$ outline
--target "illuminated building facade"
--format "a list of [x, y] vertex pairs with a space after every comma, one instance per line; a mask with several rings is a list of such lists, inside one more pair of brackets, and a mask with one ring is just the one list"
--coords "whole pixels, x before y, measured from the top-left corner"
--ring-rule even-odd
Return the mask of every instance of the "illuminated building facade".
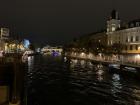
[[113, 32], [117, 30], [119, 27], [120, 29], [120, 21], [118, 13], [116, 10], [113, 10], [111, 14], [111, 16], [109, 20], [107, 22], [107, 32]]
[[11, 39], [10, 36], [10, 32], [8, 28], [0, 28], [0, 51], [4, 51], [6, 53], [11, 53], [24, 52], [27, 48], [28, 44], [29, 46], [29, 41], [27, 40], [22, 41], [16, 40]]
[[9, 40], [9, 29], [7, 28], [0, 28], [0, 50], [5, 50], [5, 45], [7, 40]]
[[[109, 46], [112, 46], [114, 44], [119, 44], [123, 46], [123, 48], [122, 53], [126, 53], [126, 54], [130, 53], [133, 54], [140, 53], [140, 19], [138, 20], [136, 20], [130, 21], [124, 29], [121, 28], [120, 24], [120, 20], [118, 20], [118, 18], [115, 18], [115, 19], [107, 21], [107, 40], [108, 38], [107, 42]], [[116, 13], [118, 12], [114, 13], [116, 17], [118, 16], [118, 13]], [[110, 25], [111, 24], [113, 25]]]
[[0, 39], [5, 40], [9, 39], [9, 29], [7, 28], [0, 28]]

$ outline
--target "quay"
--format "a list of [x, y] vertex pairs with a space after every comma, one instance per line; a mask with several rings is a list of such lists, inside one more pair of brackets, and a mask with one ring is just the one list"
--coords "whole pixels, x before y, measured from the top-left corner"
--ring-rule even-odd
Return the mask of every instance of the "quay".
[[84, 60], [88, 61], [92, 61], [92, 63], [97, 64], [95, 63], [100, 64], [98, 63], [108, 66], [110, 64], [117, 64], [121, 66], [122, 64], [122, 66], [133, 67], [139, 69], [140, 69], [140, 65], [133, 64], [127, 63], [118, 62], [114, 61], [108, 61], [100, 60], [92, 59], [81, 57], [67, 56], [66, 57], [74, 59]]
[[109, 72], [112, 73], [118, 73], [123, 75], [124, 76], [128, 75], [134, 78], [140, 79], [139, 74], [140, 76], [140, 65], [126, 63], [115, 61], [111, 61], [99, 60], [86, 58], [82, 57], [70, 56], [65, 56], [69, 58], [82, 60], [91, 61], [92, 64], [101, 64], [107, 67], [108, 69], [109, 67]]
[[21, 60], [21, 54], [15, 53], [11, 53], [9, 54], [5, 54], [3, 58], [2, 56], [0, 59], [0, 97], [1, 95], [0, 100], [0, 105], [2, 104], [3, 105], [22, 105], [24, 97], [24, 69], [25, 65]]

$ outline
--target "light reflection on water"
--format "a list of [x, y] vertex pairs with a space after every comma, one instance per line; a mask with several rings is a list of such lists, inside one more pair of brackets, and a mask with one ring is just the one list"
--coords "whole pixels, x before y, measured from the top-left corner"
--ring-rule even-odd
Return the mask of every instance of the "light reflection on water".
[[85, 68], [84, 67], [86, 66], [85, 62], [86, 64], [85, 60], [81, 60], [80, 63], [81, 67]]
[[34, 56], [29, 56], [28, 59], [28, 71], [29, 73], [32, 69], [33, 71], [34, 63]]
[[70, 67], [73, 68], [75, 67], [76, 64], [77, 66], [78, 60], [76, 59], [72, 59], [70, 62]]
[[109, 73], [107, 68], [100, 64], [96, 65], [89, 61], [73, 59], [66, 59], [65, 61], [65, 58], [59, 59], [53, 57], [47, 58], [42, 57], [40, 61], [35, 59], [34, 58], [29, 60], [28, 64], [29, 76], [29, 90], [33, 90], [29, 92], [29, 101], [30, 99], [29, 105], [39, 105], [43, 104], [52, 105], [71, 105], [75, 104], [80, 105], [130, 105], [136, 105], [139, 103], [140, 99], [140, 83], [132, 79], [127, 79], [123, 78], [120, 74], [111, 74]]
[[100, 81], [104, 80], [103, 79], [103, 75], [104, 71], [101, 69], [99, 69], [96, 74], [97, 74], [97, 79]]
[[116, 96], [114, 95], [118, 92], [121, 92], [122, 86], [121, 82], [120, 81], [120, 75], [118, 74], [113, 74], [112, 77], [112, 86], [111, 90], [114, 96]]

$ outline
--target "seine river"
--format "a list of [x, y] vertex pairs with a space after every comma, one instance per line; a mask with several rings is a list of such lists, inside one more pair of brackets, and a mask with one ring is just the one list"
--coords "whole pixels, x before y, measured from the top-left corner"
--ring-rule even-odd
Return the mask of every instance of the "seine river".
[[103, 66], [99, 64], [93, 64], [89, 61], [72, 59], [67, 59], [60, 56], [59, 57], [45, 56], [37, 56], [33, 58], [29, 58], [28, 64], [26, 81], [27, 93], [27, 104], [30, 105], [140, 105], [140, 84], [139, 80], [134, 79], [128, 76], [123, 76], [119, 74], [114, 73], [110, 73], [108, 72], [108, 68]]

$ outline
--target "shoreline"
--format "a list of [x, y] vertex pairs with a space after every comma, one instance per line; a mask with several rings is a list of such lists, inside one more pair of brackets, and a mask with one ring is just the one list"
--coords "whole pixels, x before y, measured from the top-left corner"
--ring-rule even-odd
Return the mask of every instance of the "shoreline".
[[119, 64], [117, 65], [123, 66], [132, 67], [140, 69], [140, 65], [132, 64], [126, 63], [122, 63], [114, 61], [109, 61], [101, 60], [91, 59], [82, 57], [74, 56], [66, 55], [66, 57], [76, 59], [82, 60], [86, 60], [91, 61], [95, 63], [100, 63], [104, 65], [115, 64]]

